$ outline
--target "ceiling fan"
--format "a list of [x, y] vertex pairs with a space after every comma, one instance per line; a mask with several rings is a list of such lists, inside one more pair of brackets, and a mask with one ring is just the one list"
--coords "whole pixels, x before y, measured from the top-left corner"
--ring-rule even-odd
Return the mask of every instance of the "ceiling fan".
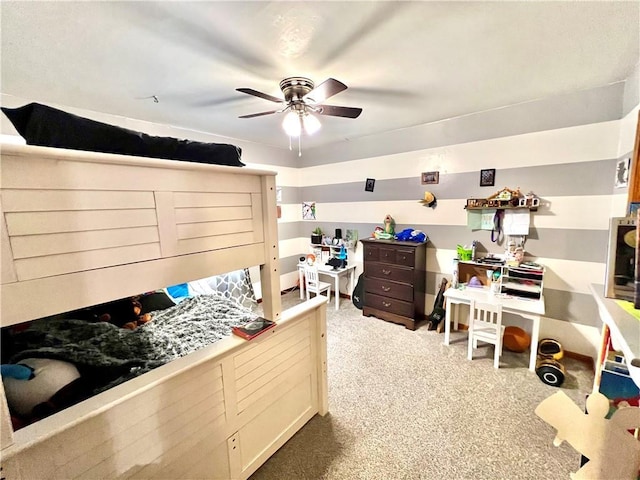
[[250, 118], [278, 113], [287, 112], [283, 121], [283, 128], [290, 137], [299, 137], [303, 130], [308, 134], [315, 133], [320, 127], [320, 121], [311, 114], [335, 116], [349, 118], [357, 118], [362, 112], [361, 108], [327, 105], [322, 103], [327, 99], [349, 88], [344, 83], [332, 78], [327, 79], [316, 87], [311, 79], [301, 77], [289, 77], [282, 80], [279, 85], [285, 99], [280, 98], [249, 88], [238, 88], [237, 91], [262, 98], [283, 105], [280, 109], [240, 116], [239, 118]]

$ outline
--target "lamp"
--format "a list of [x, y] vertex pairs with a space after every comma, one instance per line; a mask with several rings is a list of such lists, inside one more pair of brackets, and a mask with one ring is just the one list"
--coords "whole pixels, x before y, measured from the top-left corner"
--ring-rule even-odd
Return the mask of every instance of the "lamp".
[[311, 115], [304, 109], [293, 110], [292, 108], [285, 116], [282, 123], [283, 128], [289, 137], [300, 137], [303, 128], [306, 134], [311, 135], [317, 132], [321, 127], [321, 123], [315, 116]]
[[283, 128], [289, 137], [296, 137], [300, 136], [301, 132], [301, 118], [296, 111], [290, 110], [285, 116], [282, 123]]
[[305, 113], [302, 119], [303, 126], [305, 131], [308, 135], [312, 135], [318, 131], [321, 127], [321, 123], [315, 116], [311, 115], [305, 111]]

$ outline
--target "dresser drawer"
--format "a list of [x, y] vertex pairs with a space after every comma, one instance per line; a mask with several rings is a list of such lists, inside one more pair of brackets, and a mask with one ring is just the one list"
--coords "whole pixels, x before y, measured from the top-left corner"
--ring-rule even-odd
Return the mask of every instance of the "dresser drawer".
[[404, 248], [402, 249], [400, 248], [396, 250], [395, 261], [396, 264], [405, 266], [414, 267], [415, 259], [415, 249], [408, 249]]
[[410, 302], [413, 302], [413, 288], [411, 285], [407, 284], [372, 278], [367, 278], [365, 282], [365, 290], [367, 293], [376, 294]]
[[374, 294], [367, 293], [365, 296], [365, 305], [372, 308], [397, 315], [412, 318], [414, 317], [414, 304], [412, 303], [388, 297], [381, 296]]
[[387, 263], [396, 263], [396, 249], [392, 247], [384, 246], [379, 246], [379, 261]]
[[365, 243], [363, 255], [363, 259], [366, 261], [379, 261], [380, 254], [379, 249], [377, 246], [373, 246], [366, 244]]
[[367, 262], [365, 268], [365, 277], [370, 278], [376, 278], [411, 284], [413, 283], [414, 274], [414, 270], [410, 268], [377, 262]]
[[413, 267], [415, 262], [415, 249], [409, 248], [401, 248], [384, 245], [365, 245], [364, 253], [363, 257], [365, 261], [371, 261], [387, 263]]

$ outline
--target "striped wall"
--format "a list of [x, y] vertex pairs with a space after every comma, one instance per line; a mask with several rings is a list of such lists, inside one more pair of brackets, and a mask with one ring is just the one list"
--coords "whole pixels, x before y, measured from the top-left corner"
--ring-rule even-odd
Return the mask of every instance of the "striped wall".
[[[638, 112], [638, 98], [635, 94], [635, 107], [623, 114], [623, 96], [628, 103], [628, 90], [617, 84], [585, 93], [581, 98], [588, 107], [581, 106], [578, 94], [560, 98], [555, 106], [548, 99], [541, 103], [555, 115], [534, 116], [542, 108], [538, 102], [475, 115], [475, 119], [446, 120], [446, 126], [429, 124], [427, 131], [448, 132], [440, 138], [427, 137], [424, 142], [432, 147], [402, 151], [405, 144], [399, 143], [398, 152], [373, 155], [368, 144], [357, 152], [350, 141], [342, 157], [340, 146], [311, 151], [297, 174], [286, 171], [277, 177], [278, 184], [283, 187], [282, 218], [279, 223], [282, 282], [283, 289], [296, 283], [295, 265], [299, 256], [309, 250], [309, 233], [318, 225], [331, 236], [336, 228], [358, 230], [360, 238], [368, 237], [388, 212], [396, 219], [396, 230], [410, 227], [422, 230], [430, 237], [427, 258], [428, 303], [432, 302], [442, 275], [449, 276], [456, 246], [478, 240], [478, 254], [503, 252], [504, 244], [491, 243], [489, 231], [472, 231], [467, 227], [466, 198], [488, 196], [503, 187], [519, 188], [524, 192], [534, 191], [543, 200], [540, 209], [531, 215], [531, 229], [525, 245], [528, 258], [546, 264], [545, 291], [547, 314], [541, 326], [541, 334], [559, 339], [568, 350], [593, 357], [599, 338], [600, 321], [589, 288], [590, 283], [604, 283], [610, 217], [625, 215], [627, 188], [613, 188], [617, 160], [632, 156]], [[316, 201], [317, 221], [301, 221], [301, 201]], [[502, 135], [486, 123], [496, 122], [498, 112], [505, 117], [498, 124], [526, 124], [530, 131], [510, 126], [504, 131], [520, 133]], [[495, 187], [479, 187], [479, 171], [486, 168], [496, 168]], [[420, 172], [440, 171], [438, 185], [420, 185]], [[427, 189], [439, 199], [435, 210], [418, 203]], [[362, 272], [362, 251], [358, 248], [350, 257]], [[375, 192], [364, 192], [365, 178], [376, 178]], [[389, 137], [380, 151], [390, 151], [397, 145]], [[469, 130], [486, 132], [487, 138], [479, 138]], [[522, 324], [518, 317], [510, 316], [509, 324]], [[461, 140], [447, 144], [449, 138]]]
[[[560, 339], [567, 350], [593, 356], [598, 339], [599, 317], [588, 284], [604, 282], [609, 217], [625, 214], [627, 188], [613, 188], [617, 160], [632, 156], [639, 100], [637, 66], [629, 81], [423, 125], [308, 150], [301, 159], [286, 150], [117, 117], [61, 107], [73, 113], [157, 135], [236, 143], [243, 147], [243, 160], [248, 166], [265, 167], [278, 172], [276, 183], [282, 190], [282, 217], [279, 221], [281, 289], [293, 287], [297, 281], [296, 264], [300, 255], [308, 253], [310, 231], [318, 225], [331, 235], [336, 228], [358, 230], [360, 238], [367, 238], [388, 212], [396, 219], [396, 229], [411, 227], [425, 231], [430, 239], [427, 256], [428, 303], [432, 303], [439, 280], [450, 272], [456, 246], [478, 240], [478, 254], [503, 252], [504, 245], [491, 242], [489, 232], [469, 230], [464, 206], [467, 198], [485, 197], [504, 187], [519, 188], [524, 192], [534, 191], [542, 200], [541, 208], [531, 216], [531, 229], [525, 245], [528, 257], [546, 265], [545, 286], [547, 313], [540, 333]], [[301, 201], [316, 201], [317, 221], [301, 221]], [[479, 170], [496, 168], [495, 187], [479, 187]], [[420, 183], [420, 173], [427, 171], [440, 171], [439, 184], [426, 186]], [[427, 208], [418, 203], [427, 189], [439, 199], [437, 209]], [[361, 248], [350, 252], [350, 260], [358, 265], [357, 274], [363, 269]], [[28, 102], [2, 94], [2, 105], [17, 106]], [[364, 192], [365, 178], [376, 178], [375, 192]], [[13, 134], [5, 122], [2, 126], [2, 134]], [[518, 324], [518, 318], [510, 318], [511, 323]], [[256, 268], [251, 277], [259, 278]], [[346, 283], [340, 287], [346, 294]]]

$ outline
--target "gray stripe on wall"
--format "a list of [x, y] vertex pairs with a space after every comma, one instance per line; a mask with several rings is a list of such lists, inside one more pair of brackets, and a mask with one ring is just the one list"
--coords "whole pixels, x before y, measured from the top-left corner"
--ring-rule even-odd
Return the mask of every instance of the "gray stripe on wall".
[[[591, 295], [555, 289], [544, 288], [546, 312], [545, 316], [554, 319], [598, 328], [601, 324], [596, 305]], [[452, 278], [448, 272], [438, 272], [431, 270], [427, 267], [427, 293], [436, 296], [442, 277]], [[281, 274], [293, 272], [297, 270], [297, 265], [300, 255], [291, 256], [280, 259], [280, 268]], [[517, 316], [514, 316], [513, 321], [517, 322]], [[429, 305], [426, 310], [431, 310]]]
[[307, 150], [301, 160], [303, 167], [333, 163], [338, 159], [342, 161], [379, 156], [488, 139], [609, 121], [618, 120], [622, 117], [623, 98], [625, 94], [625, 82], [618, 82], [606, 86], [533, 101], [403, 129], [353, 139]]
[[[545, 306], [545, 316], [553, 319], [595, 327], [601, 326], [601, 321], [598, 315], [597, 305], [591, 295], [553, 289], [544, 288]], [[443, 275], [439, 273], [427, 271], [427, 293], [436, 296]], [[451, 279], [451, 275], [445, 274], [444, 277]], [[426, 310], [430, 311], [429, 306]]]
[[[302, 203], [302, 189], [299, 187], [281, 186], [276, 187], [282, 189], [282, 201], [278, 203], [285, 204]], [[276, 181], [277, 183], [277, 176]]]
[[[586, 262], [602, 263], [606, 262], [609, 235], [607, 230], [555, 229], [539, 229], [532, 227], [525, 245], [526, 255], [530, 257], [543, 257]], [[471, 230], [464, 226], [418, 224], [410, 225], [397, 224], [395, 231], [400, 231], [406, 228], [416, 229], [425, 232], [430, 239], [429, 248], [455, 250], [457, 244], [470, 245], [474, 239], [478, 241], [477, 254], [482, 257], [488, 253], [504, 253], [504, 242], [497, 244], [490, 241], [490, 231], [478, 230]], [[358, 239], [370, 238], [376, 226], [382, 226], [382, 218], [379, 224], [327, 223], [314, 223], [313, 226], [320, 226], [326, 234], [333, 236], [335, 228], [341, 228], [344, 237], [348, 228], [358, 230]], [[301, 237], [310, 236], [311, 224], [303, 222], [298, 222]]]
[[297, 270], [297, 263], [298, 265], [300, 255], [291, 256], [280, 258], [280, 273], [283, 274], [289, 273]]
[[546, 316], [552, 318], [593, 327], [599, 327], [603, 324], [598, 314], [597, 306], [592, 295], [544, 288]]
[[[335, 202], [421, 200], [425, 191], [431, 191], [437, 199], [462, 198], [484, 198], [507, 186], [511, 188], [521, 188], [523, 194], [532, 191], [541, 197], [552, 196], [610, 195], [615, 176], [617, 159], [606, 160], [515, 168], [497, 170], [494, 187], [479, 187], [480, 171], [440, 175], [438, 184], [422, 185], [420, 177], [396, 178], [376, 181], [374, 192], [365, 192], [365, 171], [362, 182], [339, 183], [305, 187], [301, 188], [300, 195], [305, 199], [310, 199], [320, 203]], [[466, 205], [462, 202], [461, 209]]]
[[299, 223], [303, 222], [296, 222], [292, 223], [278, 223], [278, 238], [280, 241], [293, 238], [298, 238], [300, 235], [300, 227]]

